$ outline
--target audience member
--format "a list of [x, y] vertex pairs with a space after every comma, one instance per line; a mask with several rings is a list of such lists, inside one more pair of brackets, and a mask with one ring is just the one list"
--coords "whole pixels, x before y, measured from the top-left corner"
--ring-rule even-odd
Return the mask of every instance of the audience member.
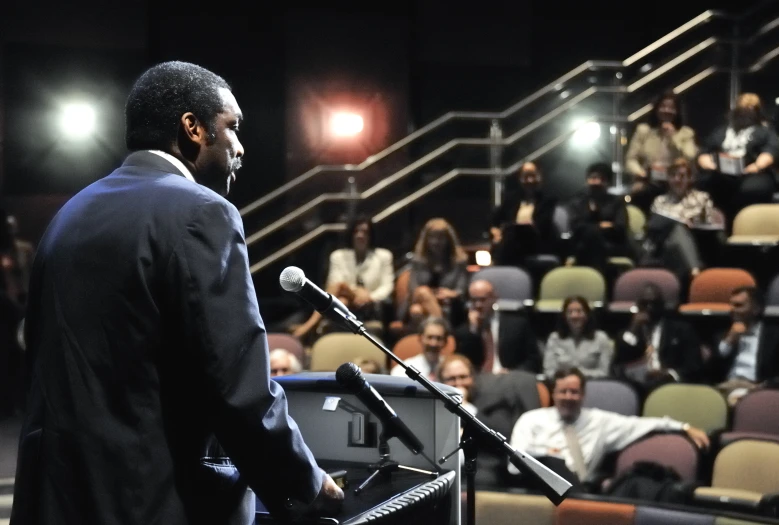
[[613, 175], [611, 167], [605, 163], [596, 163], [586, 169], [587, 188], [575, 196], [569, 203], [570, 217], [572, 228], [573, 255], [577, 265], [593, 267], [605, 274], [607, 258], [617, 256], [635, 257], [635, 253], [629, 236], [627, 211], [624, 199], [608, 193], [607, 187], [611, 182]]
[[298, 373], [302, 371], [302, 366], [298, 358], [292, 353], [285, 349], [278, 348], [271, 351], [269, 357], [271, 377], [275, 377], [294, 374]]
[[704, 265], [697, 245], [690, 228], [699, 225], [711, 225], [714, 220], [714, 206], [709, 194], [693, 188], [693, 168], [686, 159], [677, 159], [669, 169], [669, 192], [656, 197], [651, 207], [652, 214], [648, 220], [645, 247], [645, 254], [648, 258], [659, 261], [661, 265], [670, 269], [679, 276], [681, 282], [686, 282], [688, 277], [697, 275]]
[[452, 226], [443, 218], [435, 218], [428, 221], [423, 228], [416, 243], [413, 258], [411, 262], [408, 295], [409, 299], [401, 306], [396, 318], [409, 322], [414, 332], [424, 318], [431, 316], [447, 318], [451, 322], [457, 323], [459, 311], [462, 307], [462, 298], [465, 294], [468, 280], [467, 266], [467, 257]]
[[524, 317], [514, 312], [494, 312], [494, 307], [497, 297], [491, 282], [484, 280], [475, 280], [469, 287], [468, 320], [455, 330], [456, 352], [468, 357], [477, 370], [488, 373], [497, 373], [512, 369], [522, 369], [535, 373], [540, 372], [541, 364], [541, 355], [538, 343], [530, 325]]
[[444, 358], [441, 362], [437, 370], [436, 375], [439, 382], [453, 387], [460, 391], [463, 398], [462, 406], [472, 414], [477, 414], [476, 407], [471, 403], [474, 383], [475, 370], [473, 365], [467, 357], [459, 354], [453, 354]]
[[518, 173], [519, 187], [517, 191], [509, 195], [493, 215], [490, 231], [493, 244], [493, 264], [524, 266], [527, 256], [552, 252], [557, 248], [554, 241], [557, 235], [554, 224], [554, 215], [558, 200], [545, 194], [542, 189], [542, 173], [533, 162], [528, 162], [523, 164]]
[[612, 357], [614, 344], [606, 333], [597, 328], [587, 300], [578, 296], [573, 296], [565, 299], [562, 312], [559, 318], [557, 329], [549, 335], [544, 352], [544, 372], [549, 378], [561, 367], [576, 367], [589, 377], [603, 377], [608, 375]]
[[375, 360], [364, 358], [353, 361], [360, 368], [363, 373], [368, 374], [385, 374], [386, 372], [385, 368]]
[[643, 387], [646, 392], [663, 383], [677, 381], [687, 383], [696, 382], [702, 380], [704, 367], [700, 341], [694, 329], [685, 321], [672, 318], [666, 308], [666, 301], [660, 288], [655, 283], [646, 283], [636, 304], [638, 310], [634, 315], [629, 327], [617, 338], [613, 366], [615, 375], [634, 382]]
[[639, 124], [630, 140], [625, 157], [625, 167], [627, 172], [633, 176], [633, 185], [631, 189], [631, 202], [647, 213], [654, 198], [668, 190], [667, 170], [676, 161], [682, 158], [692, 162], [697, 156], [697, 149], [695, 133], [692, 129], [684, 124], [684, 113], [681, 101], [675, 93], [669, 91], [663, 93], [655, 100], [647, 123]]
[[[407, 365], [412, 366], [431, 380], [435, 380], [436, 376], [436, 371], [443, 358], [442, 352], [447, 342], [450, 332], [448, 325], [445, 319], [438, 317], [427, 317], [421, 324], [419, 328], [419, 337], [423, 352], [404, 361]], [[397, 376], [406, 376], [404, 367], [396, 366], [391, 370], [390, 375]]]
[[[328, 276], [326, 282], [327, 291], [341, 300], [360, 320], [365, 321], [380, 319], [380, 303], [390, 297], [394, 288], [393, 254], [388, 250], [374, 245], [375, 239], [373, 225], [370, 218], [361, 216], [355, 219], [348, 229], [350, 247], [335, 250], [330, 255]], [[307, 321], [294, 330], [294, 335], [302, 339], [310, 339], [309, 335], [320, 327], [322, 320], [321, 314], [315, 311]]]
[[766, 122], [760, 99], [755, 93], [743, 93], [738, 98], [737, 104], [731, 111], [726, 124], [713, 131], [704, 144], [701, 153], [698, 157], [698, 166], [709, 173], [701, 179], [701, 186], [711, 194], [717, 207], [723, 210], [730, 224], [740, 210], [751, 204], [770, 203], [776, 188], [774, 165], [775, 158], [779, 155], [779, 140], [776, 133]]
[[[621, 450], [640, 438], [654, 431], [684, 431], [701, 449], [709, 447], [709, 439], [704, 431], [666, 417], [658, 418], [627, 416], [594, 408], [582, 408], [586, 388], [586, 379], [583, 373], [575, 368], [563, 368], [554, 373], [553, 406], [529, 411], [521, 415], [514, 427], [510, 441], [512, 446], [527, 453], [545, 463], [565, 477], [580, 482], [591, 480], [598, 471], [604, 456], [608, 453]], [[517, 468], [510, 464], [508, 468], [511, 473], [518, 474]]]
[[726, 334], [721, 338], [717, 348], [719, 364], [717, 381], [721, 381], [717, 387], [727, 396], [730, 403], [734, 404], [743, 395], [769, 381], [774, 382], [779, 375], [779, 328], [766, 322], [763, 318], [764, 301], [760, 291], [753, 287], [740, 287], [731, 292], [730, 303], [732, 325]]

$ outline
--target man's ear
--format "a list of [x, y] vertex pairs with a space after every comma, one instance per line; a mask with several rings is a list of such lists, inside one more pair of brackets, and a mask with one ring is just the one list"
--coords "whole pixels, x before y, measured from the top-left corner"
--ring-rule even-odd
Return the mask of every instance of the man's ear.
[[205, 129], [196, 116], [191, 112], [187, 112], [182, 115], [180, 120], [181, 124], [182, 133], [190, 143], [200, 145], [204, 144], [207, 137], [207, 134]]

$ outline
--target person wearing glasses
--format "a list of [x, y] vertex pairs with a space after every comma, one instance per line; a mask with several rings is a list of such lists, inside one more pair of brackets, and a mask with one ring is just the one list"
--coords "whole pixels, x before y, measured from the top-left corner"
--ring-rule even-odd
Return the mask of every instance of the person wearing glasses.
[[689, 276], [694, 277], [701, 271], [703, 264], [699, 249], [691, 230], [693, 228], [713, 225], [716, 220], [713, 202], [708, 193], [693, 188], [694, 176], [691, 163], [685, 159], [677, 159], [672, 165], [668, 173], [669, 191], [655, 198], [651, 207], [651, 215], [647, 224], [647, 240], [645, 247], [648, 255], [673, 271], [682, 278]]

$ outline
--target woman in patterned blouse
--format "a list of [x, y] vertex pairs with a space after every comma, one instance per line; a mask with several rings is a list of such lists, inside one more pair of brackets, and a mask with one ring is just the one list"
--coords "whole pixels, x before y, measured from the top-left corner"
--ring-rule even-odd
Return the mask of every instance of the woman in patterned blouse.
[[713, 224], [716, 220], [713, 203], [708, 193], [693, 188], [694, 177], [691, 163], [685, 159], [676, 159], [669, 170], [669, 191], [655, 198], [650, 209], [652, 213], [647, 226], [647, 238], [649, 242], [649, 251], [665, 265], [673, 270], [682, 277], [698, 275], [703, 265], [696, 242], [690, 230], [694, 226]]

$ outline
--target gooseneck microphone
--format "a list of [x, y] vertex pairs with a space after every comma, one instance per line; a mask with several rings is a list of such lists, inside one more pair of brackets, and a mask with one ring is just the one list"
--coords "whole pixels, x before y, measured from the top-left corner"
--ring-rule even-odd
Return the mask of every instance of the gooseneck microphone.
[[286, 268], [280, 273], [279, 282], [282, 289], [288, 292], [294, 293], [310, 304], [318, 312], [329, 319], [338, 323], [354, 333], [360, 333], [363, 329], [363, 325], [349, 309], [337, 298], [323, 290], [306, 278], [305, 274], [301, 268], [291, 266]]
[[348, 391], [356, 396], [382, 423], [384, 438], [397, 437], [413, 454], [419, 454], [424, 448], [422, 443], [405, 424], [377, 391], [369, 384], [356, 364], [350, 362], [340, 365], [335, 374], [336, 381]]

